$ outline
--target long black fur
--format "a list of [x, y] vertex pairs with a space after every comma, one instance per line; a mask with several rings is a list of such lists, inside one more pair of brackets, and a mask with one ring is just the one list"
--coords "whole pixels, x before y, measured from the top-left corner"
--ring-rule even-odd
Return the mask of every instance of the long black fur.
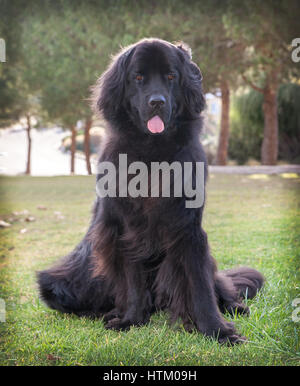
[[[263, 285], [263, 276], [254, 269], [244, 267], [226, 271], [217, 271], [216, 264], [210, 253], [206, 234], [201, 226], [203, 207], [191, 209], [185, 207], [186, 197], [155, 198], [108, 197], [96, 199], [91, 222], [86, 235], [77, 247], [56, 266], [37, 274], [41, 298], [51, 307], [66, 313], [103, 317], [107, 328], [126, 329], [133, 325], [142, 325], [148, 322], [151, 314], [160, 309], [168, 309], [172, 321], [181, 319], [186, 329], [190, 330], [195, 328], [208, 336], [214, 336], [221, 342], [237, 343], [244, 339], [235, 331], [234, 324], [222, 318], [221, 312], [248, 313], [248, 309], [242, 301], [242, 297], [252, 298]], [[182, 44], [173, 44], [157, 39], [145, 39], [123, 50], [113, 61], [94, 88], [93, 99], [96, 110], [102, 112], [109, 125], [110, 135], [98, 162], [111, 161], [118, 167], [118, 156], [122, 153], [127, 154], [128, 162], [142, 161], [148, 165], [154, 161], [181, 162], [206, 162], [205, 154], [199, 141], [199, 134], [202, 123], [200, 114], [205, 104], [201, 86], [202, 76], [196, 64], [192, 62], [189, 48]], [[153, 134], [147, 129], [146, 122], [157, 113], [164, 122], [165, 130], [160, 134]], [[162, 95], [165, 99], [164, 106], [149, 106], [149, 97], [154, 94]], [[142, 74], [142, 81], [136, 79], [136, 74]], [[171, 81], [167, 76], [171, 71], [174, 76]]]

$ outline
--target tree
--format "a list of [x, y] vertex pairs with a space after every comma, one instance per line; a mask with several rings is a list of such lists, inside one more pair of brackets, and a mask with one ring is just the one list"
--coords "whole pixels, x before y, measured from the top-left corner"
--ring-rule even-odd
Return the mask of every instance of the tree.
[[85, 123], [84, 138], [84, 149], [86, 160], [87, 171], [90, 176], [92, 173], [92, 171], [90, 159], [90, 129], [92, 125], [92, 119], [90, 118], [88, 118]]
[[10, 28], [16, 18], [17, 20], [20, 14], [18, 10], [14, 7], [10, 1], [6, 0], [0, 0], [0, 14], [6, 16], [0, 18], [0, 38], [4, 39], [6, 50], [6, 62], [0, 64], [0, 127], [8, 127], [19, 120], [23, 110], [23, 105], [21, 96], [17, 88], [14, 87], [16, 80], [16, 73], [12, 71], [13, 67], [12, 64], [18, 62], [20, 59], [20, 47], [21, 31], [19, 26], [17, 23], [16, 28]]
[[[261, 156], [260, 151], [263, 140], [263, 133], [264, 119], [262, 106], [263, 104], [263, 94], [250, 88], [249, 92], [243, 93], [234, 97], [231, 111], [232, 135], [230, 139], [229, 154], [241, 164], [245, 163], [250, 157], [259, 160]], [[277, 94], [278, 116], [279, 141], [278, 158], [293, 163], [299, 163], [300, 157], [300, 112], [299, 108], [300, 92], [300, 85], [293, 83], [287, 83], [280, 86]]]
[[[94, 3], [59, 1], [52, 3], [47, 3], [46, 7], [36, 7], [33, 12], [29, 12], [23, 22], [23, 46], [27, 65], [30, 70], [28, 82], [36, 87], [36, 92], [40, 92], [42, 108], [46, 110], [51, 121], [71, 130], [71, 173], [75, 173], [76, 129], [76, 125], [79, 120], [85, 121], [85, 151], [87, 163], [87, 172], [91, 174], [89, 143], [89, 132], [92, 122], [91, 110], [88, 102], [90, 86], [94, 83], [99, 75], [104, 69], [109, 56], [109, 40], [105, 34], [105, 23], [101, 24], [98, 19], [94, 7]], [[101, 56], [101, 52], [105, 52], [105, 55]]]
[[[7, 49], [6, 56], [6, 63], [1, 64], [0, 71], [0, 127], [7, 127], [19, 121], [21, 117], [25, 115], [26, 119], [27, 147], [27, 157], [25, 174], [31, 174], [31, 150], [32, 146], [31, 133], [31, 113], [37, 109], [37, 105], [36, 98], [32, 97], [29, 84], [26, 80], [28, 73], [28, 69], [24, 64], [24, 59], [21, 41], [21, 26], [22, 6], [26, 7], [26, 2], [21, 0], [18, 7], [6, 0], [0, 0], [0, 13], [6, 16], [1, 20], [0, 27], [0, 36], [4, 37]], [[10, 27], [14, 24], [14, 28]]]
[[251, 2], [232, 0], [228, 11], [225, 17], [225, 26], [229, 35], [242, 43], [245, 48], [242, 56], [244, 63], [243, 79], [249, 86], [263, 94], [264, 132], [264, 137], [261, 150], [261, 160], [264, 165], [275, 165], [278, 157], [278, 119], [277, 94], [280, 83], [290, 78], [291, 74], [297, 69], [291, 58], [289, 47], [292, 41], [299, 33], [299, 25], [300, 3], [296, 0], [283, 1], [279, 0], [267, 0], [263, 2], [256, 0]]
[[191, 7], [187, 7], [187, 15], [186, 17], [189, 22], [188, 28], [183, 35], [193, 48], [193, 56], [199, 64], [204, 76], [204, 86], [205, 90], [215, 94], [221, 92], [221, 113], [219, 137], [216, 159], [217, 165], [226, 165], [227, 161], [228, 148], [230, 129], [230, 91], [235, 89], [238, 84], [238, 75], [240, 71], [241, 61], [241, 53], [243, 49], [242, 43], [229, 36], [225, 28], [223, 20], [228, 8], [228, 0], [212, 0], [208, 1], [197, 1], [191, 2]]

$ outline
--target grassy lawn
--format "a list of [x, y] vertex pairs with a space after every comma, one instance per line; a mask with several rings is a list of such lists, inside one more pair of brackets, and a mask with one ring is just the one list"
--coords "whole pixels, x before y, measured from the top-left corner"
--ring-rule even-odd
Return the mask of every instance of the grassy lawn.
[[[225, 347], [197, 333], [186, 333], [179, 324], [170, 328], [166, 313], [155, 314], [147, 326], [120, 333], [105, 330], [102, 322], [63, 314], [49, 309], [38, 299], [35, 281], [35, 271], [47, 267], [72, 249], [85, 233], [89, 220], [89, 215], [94, 197], [94, 177], [54, 177], [50, 178], [6, 177], [0, 179], [1, 186], [0, 219], [13, 223], [9, 228], [0, 228], [0, 297], [6, 301], [6, 323], [0, 323], [0, 365], [7, 365], [300, 365], [299, 324], [292, 321], [292, 299], [300, 297], [299, 280], [300, 236], [300, 178], [287, 179], [280, 176], [270, 176], [263, 179], [254, 179], [247, 176], [225, 175], [211, 175], [208, 185], [208, 197], [204, 221], [212, 252], [217, 260], [220, 269], [241, 265], [251, 266], [261, 271], [267, 280], [264, 290], [254, 299], [248, 302], [251, 314], [248, 318], [236, 317], [236, 325], [239, 332], [248, 337], [247, 344], [233, 347]], [[34, 217], [34, 221], [25, 221], [28, 216]], [[12, 212], [22, 212], [13, 216]]]

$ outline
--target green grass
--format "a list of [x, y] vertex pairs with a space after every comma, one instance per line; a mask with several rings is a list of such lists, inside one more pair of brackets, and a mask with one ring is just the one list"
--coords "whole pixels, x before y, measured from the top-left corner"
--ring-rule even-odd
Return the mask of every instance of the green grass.
[[[204, 221], [212, 252], [217, 260], [220, 269], [243, 265], [255, 267], [263, 273], [267, 280], [264, 290], [254, 299], [248, 302], [252, 314], [247, 318], [225, 316], [230, 320], [235, 319], [237, 330], [248, 338], [247, 344], [231, 347], [221, 346], [216, 342], [197, 333], [185, 333], [180, 324], [169, 327], [167, 313], [155, 314], [148, 325], [125, 332], [106, 331], [102, 322], [63, 314], [47, 308], [38, 298], [35, 280], [35, 271], [47, 267], [72, 249], [85, 233], [89, 220], [89, 214], [94, 197], [94, 177], [58, 177], [46, 178], [12, 177], [1, 178], [1, 189], [0, 218], [7, 221], [15, 220], [10, 228], [1, 228], [0, 263], [0, 297], [6, 301], [6, 323], [0, 323], [0, 365], [263, 365], [300, 365], [299, 324], [291, 320], [293, 310], [292, 299], [300, 297], [299, 272], [300, 240], [299, 236], [300, 178], [286, 179], [279, 176], [271, 176], [264, 180], [257, 180], [244, 176], [211, 175], [208, 185], [208, 197]], [[12, 212], [26, 210], [36, 219], [32, 222], [24, 221], [26, 215], [13, 216]], [[37, 209], [38, 205], [45, 205], [46, 210]], [[26, 233], [20, 233], [25, 227]]]

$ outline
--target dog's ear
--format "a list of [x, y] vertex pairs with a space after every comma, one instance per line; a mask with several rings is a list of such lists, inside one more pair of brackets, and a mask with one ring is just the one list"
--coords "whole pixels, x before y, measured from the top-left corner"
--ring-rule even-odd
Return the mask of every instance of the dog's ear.
[[192, 60], [192, 52], [189, 46], [184, 43], [177, 43], [176, 47], [178, 50], [178, 54], [183, 65], [182, 68], [182, 77], [181, 82], [186, 108], [189, 112], [192, 117], [199, 115], [203, 110], [205, 106], [205, 99], [202, 90], [202, 74], [199, 68]]
[[185, 43], [181, 41], [176, 43], [175, 42], [176, 47], [181, 51], [183, 55], [187, 57], [187, 59], [191, 60], [192, 58], [192, 51], [190, 47]]
[[113, 59], [109, 67], [102, 75], [92, 89], [92, 104], [93, 110], [97, 113], [102, 112], [105, 119], [109, 120], [113, 119], [121, 108], [124, 97], [125, 84], [126, 80], [126, 70], [134, 49], [134, 47], [124, 50]]

